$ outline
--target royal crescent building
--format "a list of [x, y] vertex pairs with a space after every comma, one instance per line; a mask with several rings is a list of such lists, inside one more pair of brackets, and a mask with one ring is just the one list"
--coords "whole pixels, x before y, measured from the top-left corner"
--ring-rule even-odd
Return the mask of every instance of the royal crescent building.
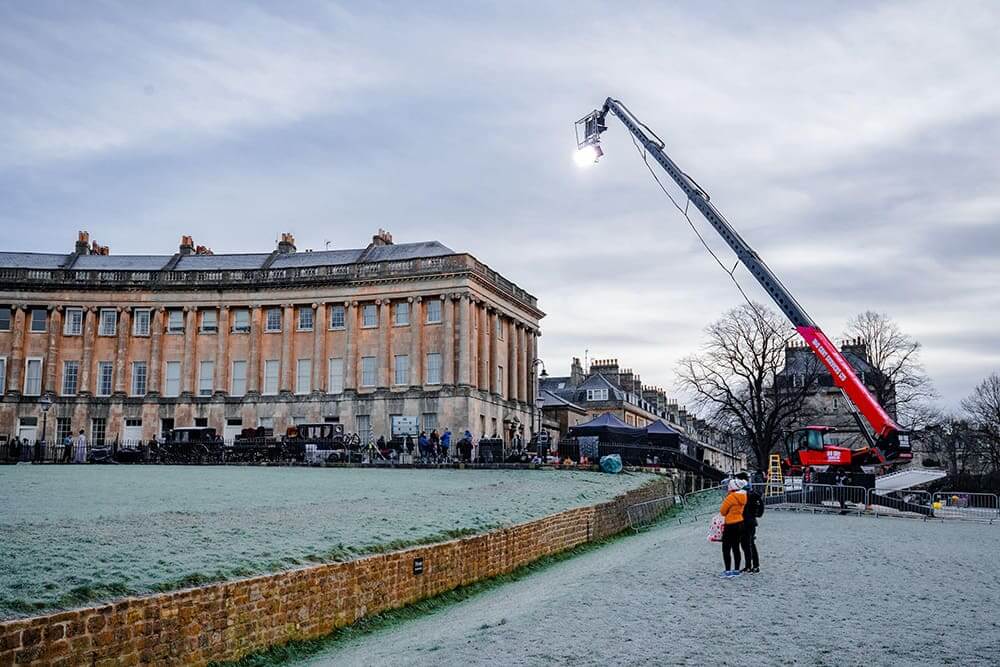
[[296, 423], [341, 423], [348, 432], [391, 438], [394, 428], [470, 430], [476, 436], [527, 437], [532, 423], [540, 312], [536, 298], [476, 259], [435, 242], [393, 244], [391, 235], [381, 229], [366, 248], [297, 252], [292, 235], [284, 234], [273, 253], [215, 254], [184, 236], [175, 255], [114, 255], [81, 232], [72, 254], [0, 252], [0, 437], [39, 439], [44, 424], [49, 442], [83, 430], [92, 443], [147, 440], [180, 426], [209, 426], [229, 440], [246, 428], [264, 426], [279, 434]]

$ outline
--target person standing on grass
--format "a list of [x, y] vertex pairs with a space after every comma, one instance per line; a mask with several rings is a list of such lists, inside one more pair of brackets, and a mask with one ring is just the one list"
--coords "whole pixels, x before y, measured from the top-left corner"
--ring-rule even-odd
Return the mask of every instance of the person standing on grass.
[[747, 501], [747, 497], [744, 491], [745, 481], [737, 479], [730, 479], [727, 488], [727, 496], [723, 501], [719, 511], [725, 520], [722, 538], [722, 546], [725, 569], [721, 576], [728, 578], [736, 577], [741, 575], [740, 567], [741, 563], [740, 542], [743, 523], [743, 511]]
[[758, 519], [764, 514], [764, 504], [762, 495], [749, 482], [749, 475], [744, 472], [738, 474], [737, 478], [747, 483], [745, 490], [747, 501], [743, 511], [743, 525], [741, 535], [741, 546], [745, 563], [742, 573], [759, 573], [759, 558], [755, 540]]

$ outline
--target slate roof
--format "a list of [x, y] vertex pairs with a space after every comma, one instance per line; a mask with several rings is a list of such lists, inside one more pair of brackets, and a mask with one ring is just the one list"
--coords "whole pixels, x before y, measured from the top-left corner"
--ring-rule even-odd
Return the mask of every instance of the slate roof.
[[544, 389], [539, 391], [539, 404], [543, 409], [547, 407], [567, 407], [582, 412], [586, 412], [585, 408], [565, 399], [550, 391]]
[[[364, 262], [395, 261], [444, 256], [454, 254], [453, 250], [435, 240], [373, 247], [366, 249], [350, 249], [282, 254], [276, 256], [270, 268], [287, 268], [342, 265]], [[182, 271], [250, 270], [262, 268], [272, 253], [248, 253], [244, 254], [184, 255], [173, 270]], [[175, 255], [80, 255], [71, 268], [85, 270], [142, 270], [155, 271], [165, 268]], [[61, 268], [73, 255], [66, 254], [19, 252], [0, 252], [0, 268], [51, 269]]]
[[[627, 394], [619, 387], [600, 374], [587, 377], [583, 382], [576, 386], [569, 385], [568, 378], [547, 378], [540, 383], [540, 390], [548, 391], [554, 395], [573, 403], [581, 405], [587, 402], [587, 390], [608, 388], [608, 401], [627, 401]], [[559, 384], [565, 384], [560, 389]]]
[[170, 260], [171, 256], [153, 255], [125, 255], [121, 256], [103, 255], [81, 255], [73, 265], [73, 269], [86, 270], [125, 270], [156, 271], [162, 269]]
[[68, 259], [68, 255], [64, 254], [20, 252], [0, 252], [0, 268], [19, 268], [42, 269], [58, 269]]

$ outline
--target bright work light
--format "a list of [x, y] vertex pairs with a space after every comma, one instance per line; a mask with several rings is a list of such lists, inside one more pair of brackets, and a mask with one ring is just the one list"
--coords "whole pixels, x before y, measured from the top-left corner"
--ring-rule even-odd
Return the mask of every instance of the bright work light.
[[585, 167], [597, 162], [603, 153], [599, 145], [595, 143], [586, 145], [576, 151], [574, 155], [574, 160], [579, 167]]

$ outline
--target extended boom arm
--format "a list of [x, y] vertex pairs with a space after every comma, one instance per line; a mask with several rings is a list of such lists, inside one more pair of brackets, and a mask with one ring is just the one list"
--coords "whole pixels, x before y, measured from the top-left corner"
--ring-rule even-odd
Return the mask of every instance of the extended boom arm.
[[609, 111], [617, 116], [648, 152], [677, 184], [688, 198], [736, 254], [739, 259], [767, 292], [830, 372], [833, 379], [874, 429], [879, 458], [895, 457], [904, 452], [909, 453], [908, 439], [899, 425], [890, 417], [857, 376], [838, 348], [827, 337], [758, 255], [715, 207], [706, 193], [665, 154], [663, 141], [619, 101], [609, 97], [600, 110], [596, 110], [577, 123], [584, 130], [578, 136], [579, 149], [592, 151], [594, 160], [602, 154], [599, 147], [600, 134], [606, 129], [606, 117]]

